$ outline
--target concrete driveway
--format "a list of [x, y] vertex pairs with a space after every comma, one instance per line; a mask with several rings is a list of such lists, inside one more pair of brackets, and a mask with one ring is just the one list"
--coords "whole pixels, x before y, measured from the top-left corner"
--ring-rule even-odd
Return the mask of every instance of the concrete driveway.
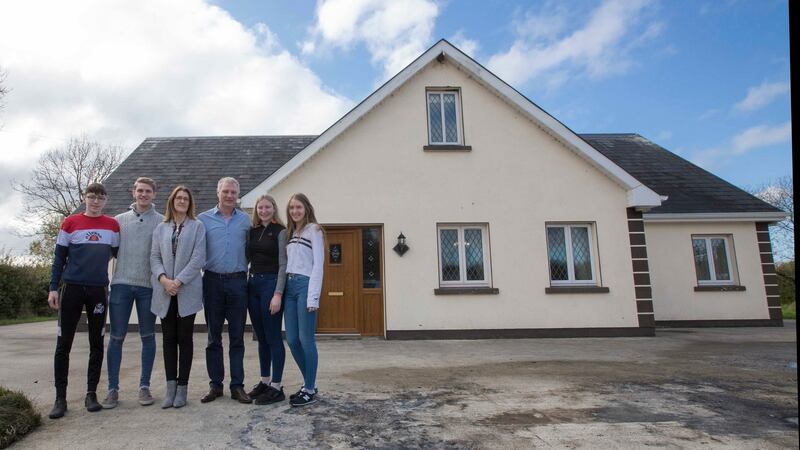
[[[82, 404], [88, 348], [85, 334], [78, 334], [72, 353], [68, 416], [56, 421], [45, 418], [54, 397], [52, 362], [55, 338], [55, 322], [0, 327], [0, 384], [28, 393], [45, 416], [42, 427], [15, 445], [20, 448], [465, 448], [637, 448], [646, 446], [677, 448], [796, 448], [798, 441], [798, 417], [795, 321], [787, 321], [785, 328], [659, 329], [655, 338], [621, 338], [449, 341], [320, 340], [319, 403], [305, 408], [290, 408], [287, 403], [267, 406], [241, 405], [226, 397], [205, 406], [198, 401], [208, 385], [204, 359], [205, 334], [196, 334], [189, 406], [179, 410], [161, 410], [158, 406], [164, 384], [160, 343], [152, 381], [157, 404], [143, 408], [135, 402], [139, 365], [139, 338], [134, 332], [126, 341], [121, 383], [121, 404], [117, 409], [88, 414]], [[256, 343], [248, 340], [245, 365], [248, 387], [257, 380]], [[299, 373], [287, 351], [285, 383], [287, 394], [300, 386]], [[104, 397], [105, 366], [99, 396]]]

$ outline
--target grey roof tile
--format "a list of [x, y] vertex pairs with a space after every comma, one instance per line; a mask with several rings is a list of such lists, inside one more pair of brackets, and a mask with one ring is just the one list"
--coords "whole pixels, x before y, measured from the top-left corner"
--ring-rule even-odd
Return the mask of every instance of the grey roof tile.
[[132, 201], [130, 193], [133, 181], [140, 176], [152, 177], [158, 184], [157, 209], [162, 212], [167, 196], [176, 185], [185, 184], [192, 190], [196, 201], [196, 212], [199, 213], [212, 207], [217, 203], [216, 184], [220, 177], [231, 176], [240, 182], [241, 195], [248, 193], [280, 167], [314, 140], [317, 136], [301, 135], [297, 136], [238, 136], [202, 137], [148, 138], [140, 144], [104, 182], [109, 194], [109, 200], [105, 210], [106, 214], [113, 215], [126, 211]]
[[735, 212], [778, 212], [778, 209], [637, 134], [580, 134], [582, 138], [600, 152], [655, 192], [670, 197], [659, 207], [652, 209], [649, 213], [712, 213]]

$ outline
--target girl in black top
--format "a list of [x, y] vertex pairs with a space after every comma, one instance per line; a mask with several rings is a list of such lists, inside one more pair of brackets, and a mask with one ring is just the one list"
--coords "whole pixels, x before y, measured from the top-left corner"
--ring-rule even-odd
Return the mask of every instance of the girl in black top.
[[286, 230], [279, 217], [275, 200], [271, 196], [264, 194], [257, 199], [252, 216], [252, 227], [248, 234], [246, 253], [250, 264], [248, 284], [248, 308], [252, 325], [257, 337], [261, 379], [248, 394], [258, 404], [268, 404], [286, 400], [281, 383], [285, 359], [285, 352], [281, 331], [283, 312], [282, 297], [286, 276]]

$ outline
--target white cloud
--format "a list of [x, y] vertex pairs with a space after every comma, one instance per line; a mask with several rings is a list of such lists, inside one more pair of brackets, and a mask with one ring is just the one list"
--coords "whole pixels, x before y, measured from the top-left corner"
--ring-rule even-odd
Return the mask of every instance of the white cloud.
[[317, 6], [316, 21], [307, 40], [301, 44], [302, 51], [307, 54], [323, 53], [331, 48], [347, 49], [354, 45], [364, 43], [371, 55], [372, 62], [383, 67], [383, 80], [393, 76], [422, 53], [431, 43], [432, 33], [439, 8], [433, 0], [320, 0]]
[[790, 92], [790, 84], [787, 82], [775, 82], [771, 83], [765, 82], [760, 85], [749, 88], [746, 97], [735, 105], [735, 109], [742, 111], [752, 111], [760, 108], [783, 96], [787, 96]]
[[476, 53], [479, 48], [479, 43], [475, 40], [467, 38], [463, 30], [459, 30], [455, 35], [448, 39], [452, 44], [458, 48], [463, 52], [473, 58], [476, 58]]
[[792, 135], [791, 124], [791, 120], [781, 125], [776, 126], [762, 125], [752, 127], [736, 135], [732, 140], [732, 152], [735, 154], [742, 154], [753, 149], [784, 143], [790, 143]]
[[[349, 109], [353, 102], [329, 90], [310, 69], [280, 45], [275, 35], [262, 23], [249, 30], [221, 9], [202, 0], [155, 1], [99, 0], [74, 2], [19, 0], [4, 3], [0, 20], [0, 63], [8, 73], [6, 84], [11, 90], [5, 99], [0, 132], [0, 164], [19, 177], [30, 169], [42, 152], [79, 133], [94, 139], [133, 148], [147, 136], [319, 133]], [[17, 210], [21, 201], [17, 196], [0, 199], [3, 210]], [[0, 221], [0, 227], [11, 225], [7, 214]]]
[[542, 77], [548, 77], [554, 74], [562, 81], [567, 73], [569, 77], [585, 75], [592, 77], [600, 77], [612, 74], [625, 73], [633, 63], [629, 55], [632, 50], [659, 35], [664, 27], [663, 23], [644, 23], [644, 16], [651, 2], [647, 0], [606, 0], [590, 14], [589, 20], [578, 29], [569, 27], [579, 17], [561, 4], [556, 4], [555, 8], [538, 14], [528, 14], [525, 19], [516, 26], [516, 40], [509, 49], [490, 57], [488, 67], [511, 84], [520, 84]]
[[777, 126], [763, 125], [755, 126], [747, 129], [731, 138], [728, 145], [709, 148], [696, 152], [691, 158], [692, 162], [709, 170], [728, 162], [733, 158], [752, 150], [779, 144], [791, 144], [791, 121]]

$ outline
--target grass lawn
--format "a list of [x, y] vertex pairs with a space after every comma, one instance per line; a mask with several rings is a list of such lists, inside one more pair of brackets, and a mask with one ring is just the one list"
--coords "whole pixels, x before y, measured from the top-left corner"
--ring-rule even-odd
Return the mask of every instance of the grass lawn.
[[786, 319], [796, 319], [796, 302], [791, 302], [793, 303], [782, 305], [783, 318]]
[[10, 391], [0, 386], [0, 448], [7, 447], [37, 427], [41, 424], [41, 415], [35, 411], [29, 399], [25, 397], [22, 393]]
[[0, 319], [0, 326], [6, 325], [10, 325], [26, 323], [39, 322], [43, 321], [56, 320], [58, 316], [30, 316], [26, 317], [22, 317], [11, 319]]

